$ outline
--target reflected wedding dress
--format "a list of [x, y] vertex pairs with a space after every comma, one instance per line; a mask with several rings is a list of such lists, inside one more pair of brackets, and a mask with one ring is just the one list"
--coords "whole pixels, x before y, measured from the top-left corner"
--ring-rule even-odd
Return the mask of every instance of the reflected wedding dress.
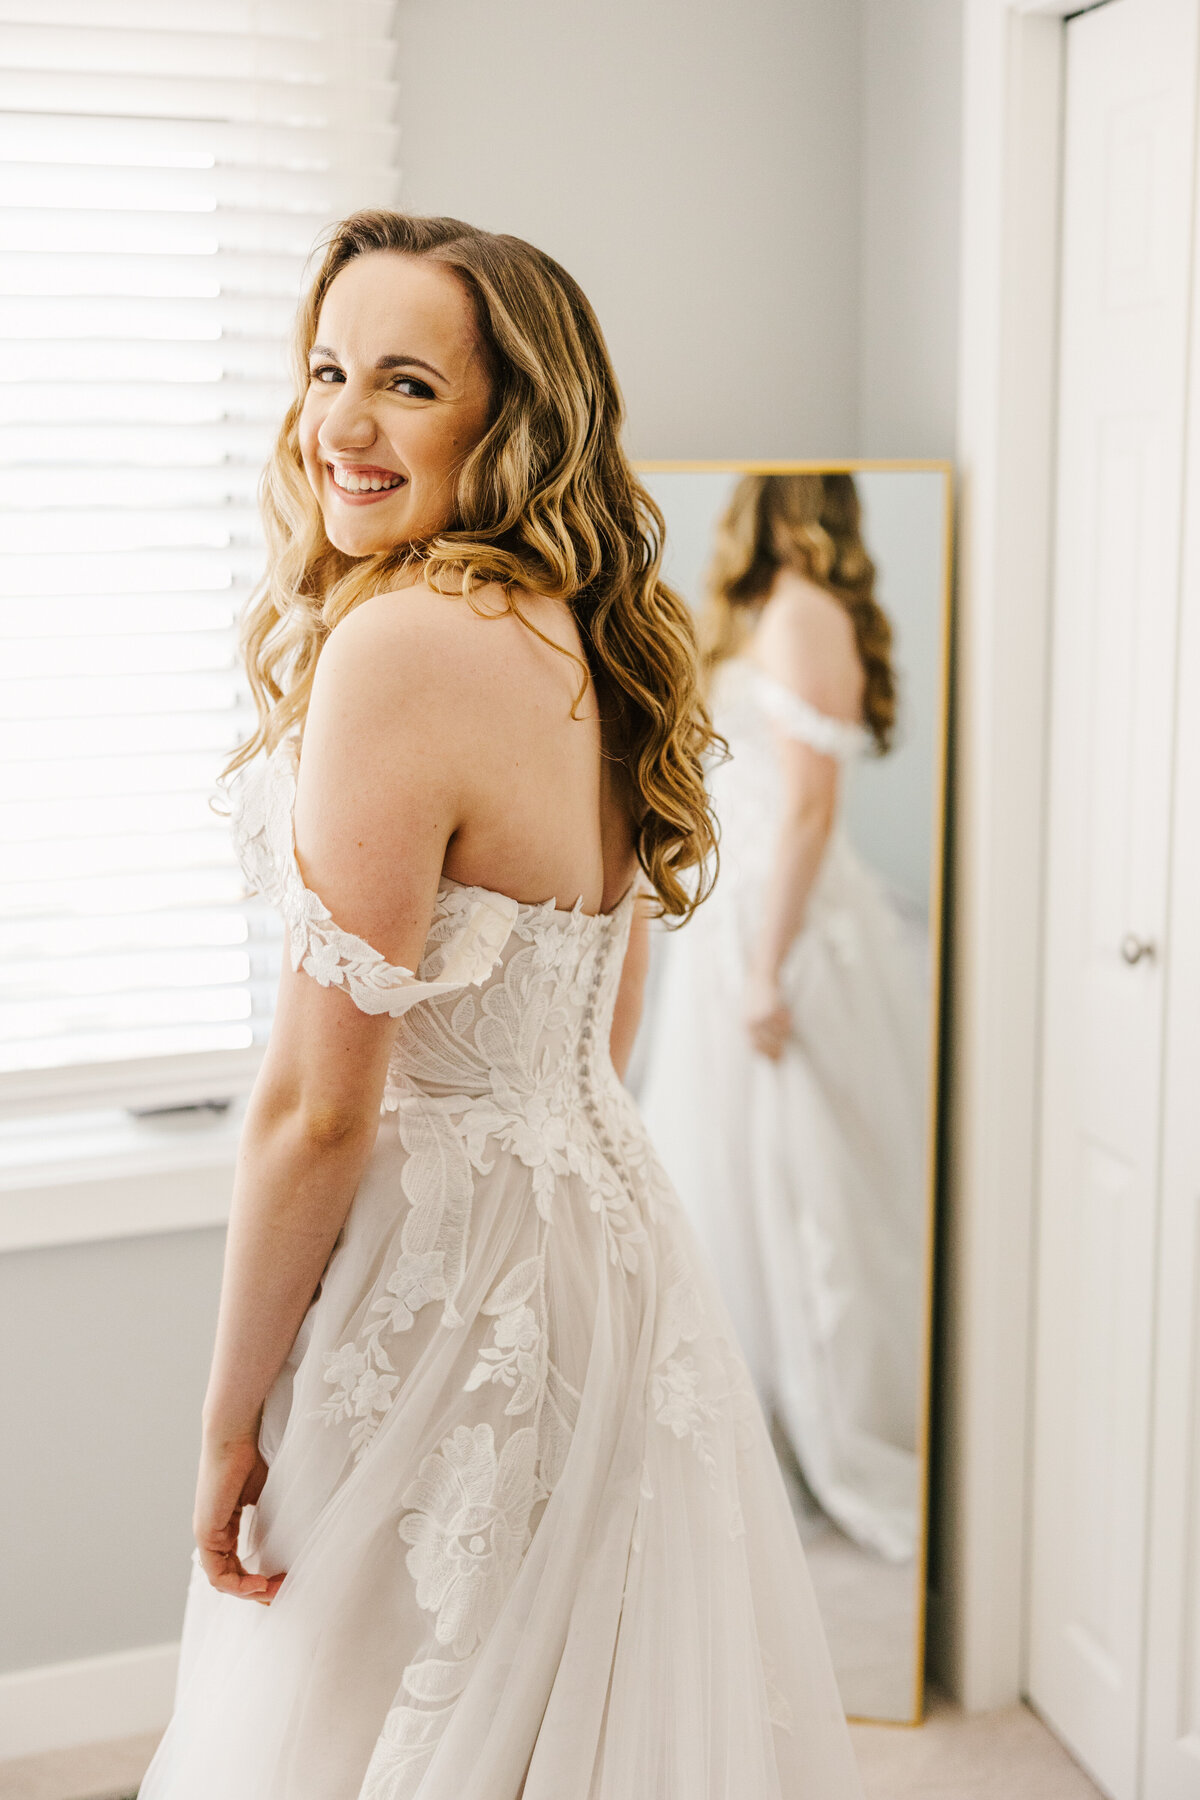
[[377, 1141], [313, 1302], [265, 1405], [260, 1441], [270, 1470], [258, 1505], [244, 1514], [242, 1548], [250, 1569], [288, 1574], [270, 1608], [218, 1593], [192, 1568], [175, 1714], [140, 1793], [144, 1800], [853, 1800], [862, 1791], [796, 1527], [763, 1419], [715, 1282], [608, 1055], [608, 1033], [632, 909], [632, 894], [607, 916], [526, 903], [444, 878], [418, 975], [387, 964], [363, 941], [340, 929], [298, 872], [291, 835], [297, 752], [289, 742], [230, 784], [236, 840], [247, 880], [283, 912], [293, 962], [367, 1011], [400, 1018]]
[[713, 895], [685, 927], [656, 941], [661, 961], [640, 1095], [649, 1132], [712, 1260], [763, 1406], [781, 1425], [809, 1488], [823, 1510], [850, 1538], [893, 1561], [905, 1561], [917, 1548], [919, 1487], [916, 1447], [927, 1102], [926, 1002], [913, 938], [881, 883], [836, 825], [780, 978], [793, 1018], [793, 1035], [778, 1063], [754, 1051], [743, 1023], [743, 996], [779, 830], [782, 794], [776, 732], [847, 763], [869, 748], [867, 729], [825, 715], [741, 656], [720, 665], [713, 693], [714, 722], [730, 744], [731, 758], [714, 770], [710, 786], [721, 829], [721, 874]]

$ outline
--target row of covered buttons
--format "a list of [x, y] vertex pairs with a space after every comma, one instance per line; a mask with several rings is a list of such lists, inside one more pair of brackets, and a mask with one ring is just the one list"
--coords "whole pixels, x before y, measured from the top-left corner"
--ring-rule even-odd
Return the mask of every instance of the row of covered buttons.
[[615, 1150], [597, 1101], [593, 1078], [592, 1045], [596, 1000], [604, 976], [611, 940], [603, 936], [596, 947], [580, 1034], [580, 1069], [584, 1106], [596, 1137], [602, 1149], [611, 1157]]

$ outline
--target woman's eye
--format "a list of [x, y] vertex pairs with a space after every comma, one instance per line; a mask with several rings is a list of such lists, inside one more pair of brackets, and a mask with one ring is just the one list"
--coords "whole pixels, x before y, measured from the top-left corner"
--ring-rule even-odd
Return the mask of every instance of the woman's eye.
[[330, 378], [344, 379], [342, 372], [336, 365], [318, 365], [310, 370], [310, 379], [325, 382]]
[[405, 392], [410, 397], [425, 399], [431, 399], [435, 397], [432, 389], [429, 384], [418, 378], [406, 375], [398, 377], [393, 386], [398, 389]]

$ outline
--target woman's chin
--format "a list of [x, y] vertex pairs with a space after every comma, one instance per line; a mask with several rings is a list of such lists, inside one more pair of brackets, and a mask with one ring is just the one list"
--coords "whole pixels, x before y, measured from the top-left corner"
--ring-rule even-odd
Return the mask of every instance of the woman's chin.
[[407, 541], [410, 534], [402, 525], [385, 528], [382, 523], [358, 526], [342, 517], [331, 517], [325, 515], [325, 534], [332, 546], [345, 555], [360, 558], [383, 553], [397, 548]]

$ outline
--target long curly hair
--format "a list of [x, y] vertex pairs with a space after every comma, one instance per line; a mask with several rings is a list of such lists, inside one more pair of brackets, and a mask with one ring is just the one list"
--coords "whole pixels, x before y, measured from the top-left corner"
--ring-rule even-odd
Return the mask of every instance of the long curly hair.
[[880, 755], [890, 750], [896, 723], [897, 687], [892, 657], [892, 627], [874, 593], [876, 571], [862, 538], [860, 498], [853, 478], [849, 473], [747, 474], [738, 484], [718, 528], [700, 629], [703, 664], [708, 675], [747, 640], [757, 607], [768, 597], [780, 569], [790, 569], [821, 587], [844, 607], [853, 625], [858, 656], [864, 672], [863, 717]]
[[[260, 503], [268, 549], [266, 573], [250, 602], [243, 628], [243, 652], [258, 713], [257, 728], [228, 764], [231, 771], [303, 724], [317, 662], [328, 633], [359, 603], [413, 576], [467, 599], [488, 582], [502, 585], [518, 618], [517, 588], [562, 600], [572, 609], [605, 722], [605, 749], [627, 772], [639, 862], [668, 918], [682, 922], [710, 890], [716, 871], [716, 830], [704, 784], [704, 753], [717, 741], [701, 694], [695, 634], [689, 608], [660, 578], [664, 524], [660, 510], [636, 478], [620, 445], [623, 404], [597, 319], [577, 282], [550, 257], [519, 238], [485, 232], [453, 219], [365, 209], [330, 229], [317, 274], [299, 307], [293, 342], [294, 393], [260, 484]], [[336, 275], [356, 257], [379, 250], [426, 258], [454, 272], [472, 298], [494, 385], [489, 426], [459, 470], [453, 514], [437, 536], [354, 559], [331, 545], [301, 460], [298, 427], [321, 304]]]

